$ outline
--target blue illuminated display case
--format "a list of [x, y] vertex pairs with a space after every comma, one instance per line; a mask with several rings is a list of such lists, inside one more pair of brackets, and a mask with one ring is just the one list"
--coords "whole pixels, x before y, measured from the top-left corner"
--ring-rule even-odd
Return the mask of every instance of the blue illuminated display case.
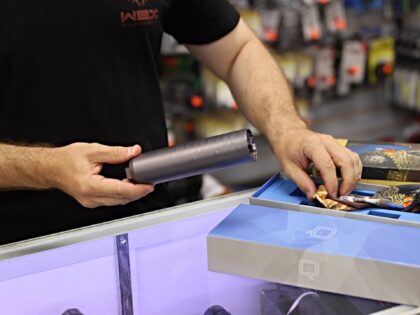
[[[272, 315], [281, 314], [266, 305], [278, 301], [279, 285], [270, 281], [210, 271], [208, 267], [207, 240], [209, 235], [240, 204], [247, 204], [254, 191], [199, 202], [129, 218], [0, 247], [0, 314], [21, 315], [48, 315], [75, 314], [76, 310], [83, 314], [166, 315], [172, 314], [183, 315], [215, 314], [207, 310], [212, 306], [220, 305], [232, 314], [245, 315]], [[393, 305], [388, 307], [388, 314], [397, 314], [402, 311], [414, 311], [414, 306]], [[308, 294], [314, 296], [321, 292]]]

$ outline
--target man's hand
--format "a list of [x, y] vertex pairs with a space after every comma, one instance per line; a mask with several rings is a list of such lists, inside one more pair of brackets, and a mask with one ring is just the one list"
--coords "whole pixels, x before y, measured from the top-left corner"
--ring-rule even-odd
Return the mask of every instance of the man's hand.
[[[286, 131], [277, 139], [271, 139], [274, 151], [285, 174], [296, 183], [301, 190], [306, 194], [309, 199], [312, 199], [316, 191], [316, 187], [312, 180], [306, 172], [311, 160], [320, 172], [330, 196], [337, 197], [338, 187], [340, 195], [346, 195], [350, 193], [353, 188], [361, 178], [362, 166], [359, 156], [348, 149], [342, 146], [332, 137], [328, 135], [316, 133], [304, 128], [294, 129], [295, 130]], [[342, 181], [339, 188], [336, 172], [336, 168], [340, 169]]]
[[124, 147], [116, 146], [112, 147], [94, 143], [90, 144], [86, 143], [76, 143], [63, 147], [51, 149], [53, 157], [53, 181], [55, 186], [75, 198], [79, 203], [88, 208], [94, 208], [100, 206], [108, 206], [126, 204], [141, 198], [153, 191], [154, 187], [152, 185], [134, 184], [126, 180], [121, 180], [106, 178], [99, 174], [102, 168], [104, 163], [113, 164], [118, 164], [123, 163], [137, 156], [142, 152], [139, 144], [132, 147]]
[[315, 189], [315, 185], [305, 171], [310, 161], [314, 162], [315, 166], [321, 173], [329, 193], [333, 196], [337, 195], [338, 185], [335, 166], [341, 170], [343, 181], [340, 188], [340, 194], [348, 194], [360, 178], [361, 170], [361, 163], [358, 157], [347, 149], [339, 145], [332, 137], [315, 133], [308, 130], [296, 111], [293, 94], [285, 77], [272, 57], [260, 41], [245, 23], [241, 20], [234, 30], [222, 38], [212, 43], [201, 45], [187, 45], [189, 51], [221, 78], [227, 82], [238, 104], [241, 111], [249, 121], [268, 138], [284, 171], [306, 194], [308, 198], [312, 199]]

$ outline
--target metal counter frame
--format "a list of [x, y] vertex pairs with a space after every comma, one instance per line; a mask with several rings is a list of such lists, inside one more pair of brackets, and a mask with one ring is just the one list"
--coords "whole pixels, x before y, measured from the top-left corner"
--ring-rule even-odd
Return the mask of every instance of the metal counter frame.
[[14, 243], [0, 246], [0, 261], [6, 259], [35, 253], [64, 246], [105, 237], [109, 237], [156, 225], [197, 216], [212, 212], [216, 212], [221, 209], [233, 207], [241, 203], [249, 203], [249, 198], [256, 190], [250, 190], [229, 195], [196, 202], [143, 214], [138, 215], [81, 228]]

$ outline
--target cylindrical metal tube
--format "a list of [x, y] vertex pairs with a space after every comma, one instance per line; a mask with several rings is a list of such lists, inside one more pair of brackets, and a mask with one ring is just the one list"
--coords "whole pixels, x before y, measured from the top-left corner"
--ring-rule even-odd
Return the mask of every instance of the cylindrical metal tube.
[[176, 147], [159, 149], [142, 154], [138, 157], [131, 160], [128, 168], [126, 168], [127, 177], [134, 182], [141, 183], [156, 184], [183, 178], [216, 170], [233, 165], [246, 162], [257, 160], [257, 151], [252, 132], [247, 129], [237, 131], [187, 143]]

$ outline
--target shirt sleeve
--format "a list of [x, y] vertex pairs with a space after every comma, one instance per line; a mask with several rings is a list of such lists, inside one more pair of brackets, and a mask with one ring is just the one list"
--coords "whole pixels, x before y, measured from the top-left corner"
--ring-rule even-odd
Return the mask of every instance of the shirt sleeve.
[[233, 30], [239, 22], [240, 16], [233, 6], [226, 0], [172, 0], [169, 11], [164, 23], [164, 31], [173, 36], [179, 43], [190, 44], [207, 44], [221, 38]]

